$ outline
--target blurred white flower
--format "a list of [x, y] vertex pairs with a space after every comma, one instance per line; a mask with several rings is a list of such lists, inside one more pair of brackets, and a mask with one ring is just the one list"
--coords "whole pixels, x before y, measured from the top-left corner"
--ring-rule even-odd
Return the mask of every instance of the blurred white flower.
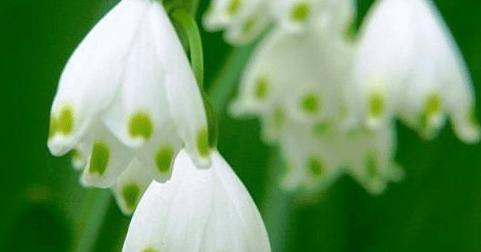
[[74, 52], [63, 71], [57, 93], [52, 106], [50, 132], [48, 143], [51, 153], [58, 156], [74, 151], [73, 163], [78, 168], [85, 168], [81, 181], [87, 185], [102, 187], [110, 187], [114, 185], [118, 195], [124, 195], [123, 209], [130, 212], [132, 203], [140, 196], [149, 179], [165, 180], [170, 177], [172, 160], [184, 145], [198, 167], [208, 167], [210, 163], [207, 124], [202, 97], [189, 63], [173, 27], [165, 11], [159, 1], [149, 0], [122, 0], [91, 31]]
[[260, 34], [273, 24], [275, 28], [281, 28], [288, 32], [300, 32], [304, 31], [313, 24], [318, 25], [322, 23], [322, 29], [333, 30], [338, 30], [341, 25], [343, 30], [350, 27], [353, 21], [354, 7], [352, 0], [212, 0], [210, 6], [204, 18], [204, 25], [208, 30], [215, 31], [225, 30], [225, 40], [233, 44], [243, 44], [254, 41]]
[[172, 178], [168, 182], [162, 183], [153, 182], [150, 186], [141, 200], [131, 222], [123, 249], [124, 252], [161, 252], [198, 251], [219, 252], [223, 251], [236, 252], [270, 252], [270, 247], [268, 237], [260, 215], [253, 201], [247, 191], [231, 168], [216, 150], [212, 155], [212, 163], [210, 169], [197, 169], [187, 152], [181, 151], [175, 161]]
[[398, 116], [410, 126], [418, 130], [423, 137], [432, 138], [445, 123], [447, 116], [452, 120], [455, 131], [459, 138], [466, 142], [472, 143], [480, 140], [479, 128], [474, 115], [474, 95], [470, 78], [458, 48], [432, 2], [424, 0], [383, 0], [377, 2], [368, 15], [361, 32], [360, 47], [355, 62], [354, 81], [355, 85], [351, 90], [350, 109], [351, 115], [364, 122], [371, 128], [382, 127], [386, 124], [390, 124], [394, 116]]

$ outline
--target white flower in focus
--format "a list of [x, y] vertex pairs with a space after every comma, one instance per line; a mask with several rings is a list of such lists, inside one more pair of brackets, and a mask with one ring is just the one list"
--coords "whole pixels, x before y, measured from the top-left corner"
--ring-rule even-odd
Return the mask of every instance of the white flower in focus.
[[252, 41], [256, 38], [267, 28], [271, 21], [271, 16], [269, 10], [270, 2], [273, 0], [212, 0], [209, 8], [204, 18], [204, 25], [209, 31], [216, 31], [225, 30], [225, 40], [233, 44], [244, 44]]
[[230, 167], [218, 152], [213, 152], [211, 169], [198, 169], [189, 156], [182, 150], [175, 161], [173, 174], [171, 179], [164, 183], [153, 182], [145, 193], [132, 219], [123, 249], [124, 252], [177, 252], [181, 251], [198, 252], [270, 252], [270, 247], [267, 234], [260, 215], [253, 201], [245, 188]]
[[139, 195], [148, 179], [141, 177], [146, 176], [162, 181], [170, 177], [172, 160], [183, 145], [199, 167], [209, 167], [209, 149], [206, 117], [202, 98], [187, 58], [171, 23], [159, 1], [149, 0], [122, 0], [91, 31], [74, 52], [63, 71], [51, 111], [51, 123], [48, 145], [52, 154], [59, 156], [74, 150], [73, 164], [79, 168], [85, 167], [82, 178], [83, 184], [101, 187], [110, 187], [122, 180], [123, 174], [128, 165], [134, 162], [136, 167], [140, 166], [147, 171], [135, 172], [140, 176], [138, 186]]
[[377, 2], [368, 16], [362, 31], [359, 51], [355, 64], [355, 81], [356, 87], [352, 88], [350, 98], [351, 104], [350, 108], [352, 115], [362, 115], [357, 119], [364, 120], [369, 127], [374, 128], [389, 124], [393, 117], [398, 115], [410, 126], [417, 129], [421, 135], [427, 138], [433, 138], [449, 117], [452, 121], [455, 131], [459, 138], [466, 142], [475, 142], [479, 140], [479, 128], [474, 116], [474, 95], [470, 78], [458, 48], [441, 18], [435, 7], [430, 1], [422, 0], [383, 0]]

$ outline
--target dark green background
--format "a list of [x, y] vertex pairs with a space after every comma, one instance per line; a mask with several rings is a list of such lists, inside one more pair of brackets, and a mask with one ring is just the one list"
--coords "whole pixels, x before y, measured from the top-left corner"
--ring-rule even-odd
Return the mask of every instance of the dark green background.
[[[447, 127], [435, 141], [423, 142], [410, 130], [399, 125], [399, 148], [397, 159], [406, 169], [407, 177], [403, 182], [391, 185], [385, 194], [373, 198], [349, 178], [344, 177], [329, 190], [316, 198], [294, 199], [272, 188], [276, 178], [281, 171], [276, 150], [263, 145], [259, 140], [259, 124], [255, 121], [236, 121], [226, 116], [224, 109], [220, 109], [220, 149], [245, 183], [263, 213], [270, 233], [274, 251], [481, 251], [481, 145], [469, 146], [461, 144]], [[81, 244], [79, 251], [119, 251], [130, 220], [120, 214], [108, 193], [80, 187], [77, 173], [71, 169], [68, 158], [54, 158], [47, 152], [46, 143], [50, 106], [63, 65], [81, 39], [102, 15], [114, 4], [115, 0], [3, 0], [0, 4], [0, 89], [1, 126], [0, 221], [0, 251], [70, 251]], [[477, 97], [481, 104], [481, 15], [481, 2], [474, 0], [441, 0], [435, 1], [460, 46], [476, 85]], [[204, 34], [207, 84], [212, 86], [210, 92], [216, 108], [222, 108], [235, 89], [239, 75], [252, 47], [232, 49], [222, 41], [220, 34]], [[360, 14], [365, 12], [372, 1], [359, 1]], [[477, 116], [481, 117], [479, 105]]]

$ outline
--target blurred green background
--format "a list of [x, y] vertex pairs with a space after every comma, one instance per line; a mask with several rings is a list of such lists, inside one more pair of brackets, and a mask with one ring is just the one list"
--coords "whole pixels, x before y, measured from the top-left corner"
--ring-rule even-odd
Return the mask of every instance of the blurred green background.
[[[260, 208], [271, 237], [274, 252], [287, 251], [481, 251], [481, 145], [469, 146], [461, 144], [447, 126], [438, 139], [431, 142], [423, 142], [410, 130], [398, 125], [399, 139], [397, 160], [405, 167], [407, 177], [403, 182], [391, 185], [383, 195], [375, 197], [369, 195], [350, 178], [344, 177], [329, 190], [315, 198], [294, 198], [279, 191], [274, 185], [282, 169], [276, 149], [263, 145], [259, 139], [259, 125], [257, 121], [236, 121], [226, 116], [225, 105], [236, 89], [239, 75], [253, 47], [232, 48], [224, 43], [220, 34], [203, 33], [206, 62], [206, 79], [214, 105], [218, 109], [220, 120], [220, 149], [244, 182]], [[103, 14], [117, 2], [113, 0], [22, 0], [3, 0], [0, 4], [0, 26], [2, 34], [0, 41], [0, 65], [1, 107], [4, 114], [1, 125], [2, 142], [0, 178], [0, 251], [120, 251], [130, 218], [122, 216], [107, 191], [82, 188], [78, 182], [78, 174], [72, 169], [68, 158], [54, 158], [48, 152], [46, 145], [50, 107], [61, 71], [68, 57], [82, 38]], [[481, 3], [475, 0], [439, 0], [435, 1], [459, 44], [473, 77], [479, 105], [481, 101]], [[372, 1], [360, 0], [358, 4], [361, 19]], [[207, 1], [201, 0], [201, 10], [205, 9]], [[477, 117], [481, 117], [481, 105]]]

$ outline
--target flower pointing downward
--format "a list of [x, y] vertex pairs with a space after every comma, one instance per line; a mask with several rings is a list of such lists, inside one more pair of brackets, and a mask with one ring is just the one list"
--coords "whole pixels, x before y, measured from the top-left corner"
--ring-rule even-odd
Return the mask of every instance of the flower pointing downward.
[[353, 88], [353, 96], [361, 94], [360, 102], [362, 105], [352, 103], [355, 111], [360, 107], [369, 127], [376, 128], [387, 123], [395, 116], [399, 116], [405, 123], [414, 128], [423, 136], [427, 138], [433, 138], [444, 124], [447, 118], [451, 119], [455, 132], [459, 138], [466, 142], [477, 142], [480, 136], [478, 124], [474, 118], [474, 95], [470, 78], [460, 52], [435, 7], [430, 1], [422, 0], [379, 0], [369, 15], [363, 28], [356, 62], [355, 81], [357, 88]]
[[207, 122], [202, 97], [182, 46], [166, 13], [159, 1], [147, 0], [122, 0], [97, 24], [81, 43], [70, 58], [62, 74], [51, 112], [51, 124], [48, 145], [52, 155], [63, 155], [71, 151], [75, 151], [74, 164], [80, 168], [85, 168], [82, 177], [83, 184], [101, 187], [111, 187], [122, 181], [123, 173], [133, 173], [126, 167], [137, 167], [135, 172], [141, 181], [136, 185], [140, 193], [123, 193], [139, 196], [148, 178], [164, 181], [170, 177], [172, 163], [175, 156], [183, 146], [192, 157], [197, 166], [201, 168], [210, 166]]
[[266, 231], [259, 213], [253, 201], [245, 188], [227, 163], [216, 150], [212, 155], [212, 164], [209, 169], [198, 169], [190, 157], [185, 151], [181, 151], [175, 161], [173, 174], [171, 179], [164, 183], [153, 182], [146, 191], [132, 219], [123, 249], [124, 252], [178, 252], [182, 251], [197, 252], [218, 252], [222, 251], [237, 252], [270, 252], [270, 247]]

